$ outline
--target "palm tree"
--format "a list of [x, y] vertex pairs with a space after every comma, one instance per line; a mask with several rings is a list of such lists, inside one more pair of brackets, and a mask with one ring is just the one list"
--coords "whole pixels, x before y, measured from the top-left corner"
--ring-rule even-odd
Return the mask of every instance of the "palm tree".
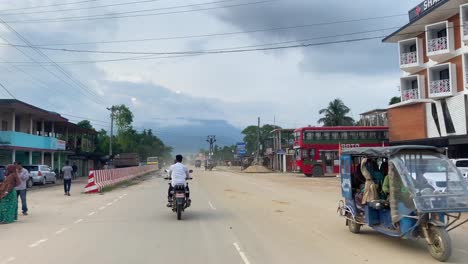
[[320, 110], [318, 114], [325, 116], [321, 118], [318, 121], [319, 124], [324, 124], [324, 126], [350, 126], [354, 125], [354, 119], [346, 115], [352, 110], [345, 105], [341, 99], [336, 99], [329, 103], [328, 107]]

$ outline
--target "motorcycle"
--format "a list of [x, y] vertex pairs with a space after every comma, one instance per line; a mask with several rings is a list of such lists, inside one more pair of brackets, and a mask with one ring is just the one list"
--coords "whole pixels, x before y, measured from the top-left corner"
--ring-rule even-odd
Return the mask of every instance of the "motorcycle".
[[[181, 220], [182, 218], [182, 212], [184, 212], [191, 204], [191, 200], [187, 197], [189, 197], [189, 192], [188, 183], [184, 184], [180, 184], [173, 186], [173, 190], [171, 191], [172, 195], [172, 211], [176, 213], [177, 215], [177, 220]], [[168, 170], [164, 171], [169, 174], [164, 178], [167, 180], [172, 180]], [[188, 176], [187, 180], [192, 180], [193, 178]], [[193, 170], [189, 170], [189, 173], [193, 173]], [[171, 185], [171, 182], [169, 182], [169, 185]]]

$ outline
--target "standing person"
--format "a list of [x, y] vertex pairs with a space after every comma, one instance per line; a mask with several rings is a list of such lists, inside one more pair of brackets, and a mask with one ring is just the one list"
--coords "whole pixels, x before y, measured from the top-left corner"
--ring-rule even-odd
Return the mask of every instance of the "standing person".
[[73, 172], [73, 179], [76, 179], [77, 177], [78, 168], [75, 162], [74, 162], [72, 166]]
[[16, 193], [15, 187], [19, 184], [20, 180], [17, 173], [17, 168], [14, 164], [7, 167], [7, 172], [4, 181], [0, 183], [0, 224], [6, 224], [11, 223], [17, 220], [18, 216], [18, 199]]
[[69, 165], [69, 161], [67, 161], [66, 160], [65, 165], [62, 169], [64, 182], [64, 195], [66, 195], [70, 196], [70, 192], [71, 186], [73, 169], [72, 166]]
[[29, 171], [23, 167], [21, 162], [17, 162], [16, 165], [17, 165], [18, 173], [18, 177], [20, 181], [20, 183], [16, 186], [17, 200], [19, 196], [21, 198], [22, 210], [23, 215], [28, 215], [27, 198], [26, 200], [27, 188], [27, 182], [29, 179]]

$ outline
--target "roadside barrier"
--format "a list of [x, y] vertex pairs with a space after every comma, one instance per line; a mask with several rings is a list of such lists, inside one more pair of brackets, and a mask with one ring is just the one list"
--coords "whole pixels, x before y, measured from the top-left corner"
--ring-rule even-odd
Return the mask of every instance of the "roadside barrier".
[[85, 187], [85, 193], [94, 193], [101, 192], [104, 187], [111, 186], [123, 181], [129, 180], [136, 177], [140, 176], [146, 173], [158, 170], [158, 166], [146, 165], [148, 166], [143, 166], [123, 168], [116, 169], [94, 170], [90, 170], [88, 179], [88, 183]]

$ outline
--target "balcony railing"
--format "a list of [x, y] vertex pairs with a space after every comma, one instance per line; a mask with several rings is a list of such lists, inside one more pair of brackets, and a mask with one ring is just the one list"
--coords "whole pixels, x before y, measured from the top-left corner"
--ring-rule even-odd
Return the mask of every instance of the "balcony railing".
[[444, 80], [431, 81], [430, 84], [430, 94], [434, 94], [449, 93], [451, 92], [451, 87], [450, 80], [448, 79], [442, 79]]
[[407, 90], [403, 90], [402, 93], [402, 101], [405, 101], [415, 99], [419, 99], [419, 90], [417, 89], [409, 89]]
[[442, 38], [437, 38], [429, 40], [428, 43], [428, 51], [431, 52], [435, 52], [445, 50], [449, 49], [448, 48], [448, 38], [446, 37], [440, 37]]
[[466, 37], [468, 37], [468, 21], [465, 21], [463, 27], [463, 35]]
[[417, 63], [417, 52], [409, 52], [407, 53], [403, 53], [399, 56], [401, 56], [401, 65], [404, 65]]

